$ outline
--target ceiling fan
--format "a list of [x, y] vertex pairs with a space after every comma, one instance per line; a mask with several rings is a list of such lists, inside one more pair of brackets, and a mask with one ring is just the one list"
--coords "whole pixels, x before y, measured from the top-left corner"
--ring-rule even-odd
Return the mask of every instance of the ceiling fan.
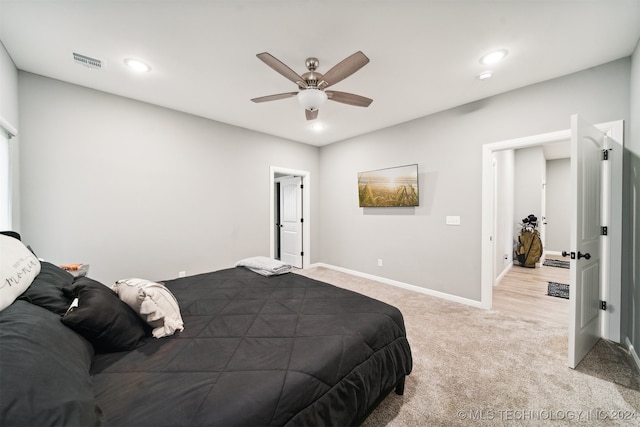
[[313, 57], [307, 58], [305, 64], [308, 71], [301, 76], [275, 57], [266, 52], [255, 55], [270, 67], [299, 86], [299, 91], [277, 94], [255, 98], [250, 101], [258, 103], [283, 99], [295, 96], [304, 108], [307, 121], [317, 119], [319, 108], [327, 99], [345, 104], [362, 107], [368, 107], [373, 100], [362, 96], [344, 92], [334, 91], [325, 91], [328, 87], [341, 81], [357, 71], [370, 61], [360, 50], [343, 60], [324, 74], [316, 72], [319, 65], [318, 59]]

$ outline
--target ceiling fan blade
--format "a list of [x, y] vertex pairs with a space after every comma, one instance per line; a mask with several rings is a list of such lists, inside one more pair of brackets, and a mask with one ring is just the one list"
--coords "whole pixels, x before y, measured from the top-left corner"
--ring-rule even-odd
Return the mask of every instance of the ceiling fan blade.
[[255, 55], [260, 59], [266, 64], [273, 69], [288, 79], [295, 83], [300, 87], [307, 88], [308, 86], [304, 79], [294, 71], [286, 65], [276, 58], [266, 52]]
[[318, 84], [318, 88], [323, 89], [339, 82], [357, 71], [369, 62], [369, 58], [364, 55], [360, 50], [345, 59], [336, 65], [324, 74], [321, 81]]
[[256, 103], [258, 103], [272, 101], [296, 96], [299, 92], [290, 92], [286, 93], [276, 94], [273, 95], [265, 96], [252, 99], [250, 100]]
[[310, 111], [305, 109], [305, 113], [307, 121], [308, 120], [313, 120], [317, 119], [319, 110]]
[[362, 96], [344, 92], [334, 91], [325, 91], [329, 100], [338, 102], [354, 106], [364, 107], [368, 107], [373, 101], [372, 99], [368, 98]]

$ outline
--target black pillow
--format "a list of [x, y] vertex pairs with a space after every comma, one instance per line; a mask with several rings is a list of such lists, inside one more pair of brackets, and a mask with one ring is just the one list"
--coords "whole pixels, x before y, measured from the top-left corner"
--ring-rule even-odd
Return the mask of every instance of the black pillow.
[[96, 352], [103, 353], [130, 350], [134, 349], [142, 338], [147, 334], [147, 326], [135, 311], [119, 299], [117, 295], [108, 287], [92, 279], [86, 277], [82, 277], [75, 280], [74, 284], [63, 289], [66, 295], [72, 298], [78, 298], [78, 306], [72, 309], [62, 317], [62, 322], [83, 336], [94, 345]]
[[82, 337], [62, 324], [59, 316], [47, 310], [24, 301], [16, 301], [0, 313], [0, 424], [6, 426], [39, 426], [50, 425], [91, 426], [104, 425], [104, 418], [94, 396], [93, 383], [90, 374], [90, 366], [94, 351], [90, 343]]
[[41, 268], [40, 272], [25, 292], [17, 298], [31, 303], [47, 309], [59, 315], [64, 315], [71, 303], [73, 299], [63, 293], [63, 288], [72, 284], [74, 280], [74, 276], [68, 272], [51, 263], [45, 261], [41, 261]]

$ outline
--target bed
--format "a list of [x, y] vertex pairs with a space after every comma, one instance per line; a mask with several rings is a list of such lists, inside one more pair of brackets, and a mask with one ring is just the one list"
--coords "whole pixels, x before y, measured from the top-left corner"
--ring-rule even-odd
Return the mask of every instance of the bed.
[[[88, 339], [61, 321], [77, 288], [110, 289], [86, 277], [78, 279], [48, 262], [41, 262], [40, 270], [27, 290], [0, 313], [0, 425], [21, 425], [201, 426], [359, 425], [389, 392], [403, 393], [405, 377], [411, 372], [412, 360], [402, 316], [398, 309], [377, 300], [293, 273], [265, 277], [241, 266], [163, 282], [178, 302], [185, 328], [161, 339], [151, 336], [149, 327], [142, 322], [142, 336], [137, 327], [116, 328], [118, 339], [136, 330], [129, 350], [115, 351]], [[92, 319], [112, 310], [103, 308], [92, 313]]]

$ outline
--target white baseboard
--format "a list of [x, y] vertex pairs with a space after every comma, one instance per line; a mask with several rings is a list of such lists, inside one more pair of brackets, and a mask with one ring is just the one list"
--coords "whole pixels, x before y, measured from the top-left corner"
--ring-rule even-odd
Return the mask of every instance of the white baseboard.
[[324, 263], [314, 263], [308, 267], [321, 267], [372, 280], [386, 284], [432, 296], [454, 302], [463, 304], [477, 308], [482, 308], [481, 302], [425, 288], [377, 276]]
[[633, 344], [631, 342], [628, 337], [625, 337], [625, 342], [627, 346], [628, 350], [632, 357], [635, 362], [637, 370], [640, 372], [640, 359], [634, 348]]
[[513, 262], [510, 262], [507, 266], [499, 275], [496, 279], [494, 283], [494, 286], [498, 285], [500, 282], [509, 271], [510, 271], [513, 266]]
[[548, 250], [543, 251], [547, 254], [552, 255], [560, 255], [562, 254], [561, 251], [556, 251]]

